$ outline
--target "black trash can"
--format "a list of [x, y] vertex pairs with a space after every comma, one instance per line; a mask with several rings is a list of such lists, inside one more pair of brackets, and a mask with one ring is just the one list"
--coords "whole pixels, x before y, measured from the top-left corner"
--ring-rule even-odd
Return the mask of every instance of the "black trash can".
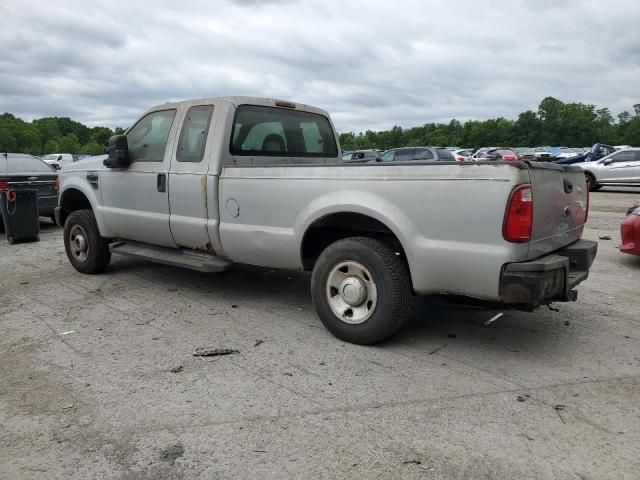
[[2, 218], [7, 239], [10, 244], [25, 241], [39, 241], [39, 214], [37, 202], [37, 190], [19, 190], [17, 191], [4, 191], [0, 192], [0, 214]]

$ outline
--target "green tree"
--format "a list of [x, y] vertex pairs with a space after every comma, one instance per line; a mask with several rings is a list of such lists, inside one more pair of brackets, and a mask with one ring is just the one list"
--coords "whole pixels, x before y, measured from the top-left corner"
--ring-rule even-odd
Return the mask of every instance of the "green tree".
[[75, 154], [79, 152], [81, 148], [78, 138], [75, 133], [70, 133], [64, 136], [57, 139], [58, 145], [60, 149], [60, 153], [70, 153]]

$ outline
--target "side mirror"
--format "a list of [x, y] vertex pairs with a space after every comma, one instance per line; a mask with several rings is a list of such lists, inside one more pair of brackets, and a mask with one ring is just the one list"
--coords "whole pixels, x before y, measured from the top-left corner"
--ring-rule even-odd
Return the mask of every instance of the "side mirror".
[[104, 151], [108, 154], [108, 158], [104, 160], [103, 164], [109, 168], [124, 168], [130, 165], [130, 162], [128, 148], [128, 144], [126, 135], [115, 135], [110, 137]]
[[605, 165], [608, 165], [612, 163], [613, 163], [613, 159], [607, 159], [603, 161], [604, 166]]

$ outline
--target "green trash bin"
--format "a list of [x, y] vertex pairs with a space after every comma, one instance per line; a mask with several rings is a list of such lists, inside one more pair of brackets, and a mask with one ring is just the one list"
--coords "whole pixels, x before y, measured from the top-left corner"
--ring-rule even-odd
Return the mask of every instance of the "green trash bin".
[[31, 241], [39, 241], [39, 214], [37, 202], [37, 190], [18, 190], [16, 191], [0, 191], [0, 212], [8, 242], [11, 244], [18, 242]]

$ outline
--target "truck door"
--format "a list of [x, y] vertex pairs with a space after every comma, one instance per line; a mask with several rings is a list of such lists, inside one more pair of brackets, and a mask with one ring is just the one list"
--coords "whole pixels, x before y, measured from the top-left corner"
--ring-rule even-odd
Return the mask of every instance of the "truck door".
[[171, 147], [177, 128], [175, 120], [177, 109], [167, 109], [152, 112], [141, 118], [127, 133], [130, 163], [127, 168], [112, 168], [101, 171], [100, 187], [105, 221], [117, 237], [163, 246], [175, 246], [169, 227], [169, 206], [167, 186]]
[[[214, 103], [209, 104], [193, 105], [187, 109], [180, 132], [177, 144], [172, 156], [169, 180], [170, 227], [175, 244], [182, 247], [213, 252], [208, 231], [209, 213], [207, 204], [208, 198], [217, 199], [217, 176], [208, 177], [211, 145], [207, 140], [214, 135], [209, 135], [213, 130]], [[218, 216], [217, 209], [211, 212], [212, 220], [216, 220]]]

